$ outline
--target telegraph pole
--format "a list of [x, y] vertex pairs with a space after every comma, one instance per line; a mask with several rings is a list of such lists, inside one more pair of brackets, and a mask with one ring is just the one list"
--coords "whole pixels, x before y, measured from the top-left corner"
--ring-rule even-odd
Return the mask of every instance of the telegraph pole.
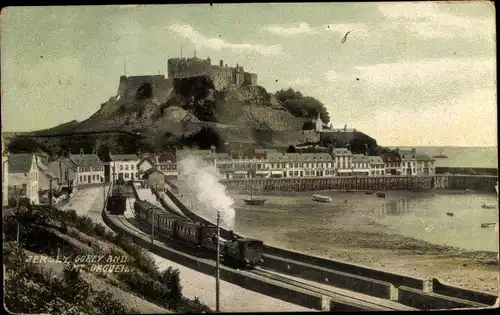
[[[20, 212], [19, 205], [19, 201], [20, 195], [19, 191], [18, 191], [16, 186], [15, 185], [16, 201], [16, 208], [19, 216], [19, 210]], [[17, 225], [16, 240], [19, 245], [20, 233], [20, 228], [19, 217], [17, 220]]]
[[155, 220], [154, 209], [151, 209], [152, 222], [151, 231], [151, 243], [154, 244], [154, 228]]
[[52, 183], [52, 179], [50, 179], [49, 182], [49, 206], [51, 210], [52, 208], [53, 204], [52, 197], [53, 199]]
[[220, 274], [219, 276], [220, 260], [220, 212], [221, 211], [217, 210], [217, 248], [216, 269], [216, 312], [220, 312], [220, 289], [219, 280]]

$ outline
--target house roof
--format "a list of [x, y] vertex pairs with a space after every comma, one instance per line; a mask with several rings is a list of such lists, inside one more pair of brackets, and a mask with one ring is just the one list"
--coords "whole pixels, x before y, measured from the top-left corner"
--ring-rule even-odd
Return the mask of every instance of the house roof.
[[40, 157], [37, 157], [37, 163], [38, 169], [48, 177], [52, 179], [55, 179], [57, 176], [49, 170], [48, 166], [44, 163]]
[[146, 157], [142, 158], [138, 164], [138, 166], [145, 162], [146, 161], [147, 161], [152, 165], [153, 165], [154, 167], [155, 163], [150, 157]]
[[171, 152], [163, 152], [161, 153], [156, 155], [157, 161], [160, 165], [162, 163], [166, 163], [170, 162], [175, 163], [175, 154]]
[[12, 173], [23, 173], [27, 171], [31, 168], [34, 156], [34, 154], [10, 154], [8, 162], [9, 166], [9, 172]]
[[416, 157], [415, 152], [414, 152], [410, 150], [400, 150], [399, 152], [399, 156], [400, 154], [402, 160], [406, 161], [415, 160]]
[[368, 156], [368, 160], [370, 164], [384, 164], [384, 162], [380, 156]]
[[82, 155], [72, 155], [70, 156], [70, 160], [78, 167], [92, 167], [103, 166], [104, 164], [96, 154], [84, 154]]
[[137, 155], [133, 154], [109, 154], [111, 161], [136, 161], [139, 159]]
[[346, 148], [334, 148], [332, 151], [332, 155], [335, 156], [348, 156], [352, 155], [352, 152]]
[[362, 154], [353, 154], [353, 157], [352, 162], [357, 163], [368, 163], [369, 161], [368, 156], [366, 156]]
[[380, 155], [382, 159], [385, 163], [392, 162], [401, 162], [401, 158], [397, 153], [387, 149], [386, 149], [379, 151], [379, 157]]
[[303, 162], [326, 161], [332, 161], [332, 156], [327, 153], [280, 153], [268, 152], [267, 157], [268, 161], [273, 162], [283, 162], [292, 161]]
[[436, 159], [434, 159], [429, 156], [425, 154], [417, 154], [416, 156], [416, 160], [423, 161], [433, 161]]

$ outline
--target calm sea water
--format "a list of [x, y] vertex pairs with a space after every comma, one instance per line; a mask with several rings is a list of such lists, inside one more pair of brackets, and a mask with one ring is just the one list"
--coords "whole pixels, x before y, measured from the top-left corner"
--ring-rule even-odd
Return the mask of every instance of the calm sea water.
[[[492, 168], [498, 168], [498, 147], [415, 147], [418, 153], [422, 153], [431, 156], [437, 155], [442, 153], [448, 157], [443, 159], [440, 158], [436, 159], [436, 166], [441, 167], [463, 167]], [[411, 150], [412, 147], [399, 147], [400, 149]], [[394, 149], [397, 147], [389, 147]]]
[[[430, 243], [458, 247], [473, 251], [485, 251], [498, 252], [499, 245], [498, 232], [492, 227], [482, 228], [480, 223], [493, 222], [498, 222], [498, 202], [495, 195], [487, 194], [441, 194], [437, 195], [407, 198], [397, 201], [392, 201], [380, 207], [376, 213], [377, 222], [388, 227], [390, 231], [406, 236], [426, 241]], [[480, 206], [484, 203], [494, 205], [496, 209], [484, 209]]]
[[[432, 244], [457, 247], [469, 251], [482, 251], [499, 252], [498, 233], [494, 227], [481, 228], [481, 223], [498, 222], [498, 202], [495, 194], [467, 194], [463, 191], [440, 194], [398, 191], [388, 192], [386, 199], [362, 193], [352, 193], [324, 191], [320, 193], [334, 198], [332, 203], [320, 203], [310, 200], [312, 193], [303, 192], [297, 193], [264, 195], [268, 200], [264, 206], [254, 207], [245, 205], [243, 199], [249, 196], [235, 195], [236, 223], [235, 230], [251, 237], [261, 237], [265, 235], [271, 239], [277, 238], [284, 239], [307, 239], [311, 246], [325, 241], [325, 237], [330, 234], [335, 236], [336, 231], [367, 232], [373, 231], [364, 218], [372, 218], [387, 233], [400, 235], [428, 242]], [[482, 209], [483, 202], [487, 205], [495, 205], [495, 209]], [[453, 216], [446, 215], [453, 212]]]

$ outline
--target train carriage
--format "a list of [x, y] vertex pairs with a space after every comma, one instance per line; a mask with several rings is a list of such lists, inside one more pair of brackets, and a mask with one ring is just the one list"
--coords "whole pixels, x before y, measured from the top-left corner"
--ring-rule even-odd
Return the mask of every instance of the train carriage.
[[175, 226], [178, 221], [186, 221], [185, 219], [179, 216], [169, 213], [160, 213], [156, 215], [155, 222], [156, 227], [163, 233], [169, 236], [170, 237], [174, 237]]

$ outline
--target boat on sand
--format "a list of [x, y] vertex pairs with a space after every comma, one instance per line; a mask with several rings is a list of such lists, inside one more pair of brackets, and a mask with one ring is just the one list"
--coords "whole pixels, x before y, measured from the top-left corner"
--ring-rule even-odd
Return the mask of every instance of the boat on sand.
[[317, 195], [319, 194], [314, 194], [311, 199], [314, 201], [320, 202], [329, 203], [332, 201], [332, 198], [327, 196]]

